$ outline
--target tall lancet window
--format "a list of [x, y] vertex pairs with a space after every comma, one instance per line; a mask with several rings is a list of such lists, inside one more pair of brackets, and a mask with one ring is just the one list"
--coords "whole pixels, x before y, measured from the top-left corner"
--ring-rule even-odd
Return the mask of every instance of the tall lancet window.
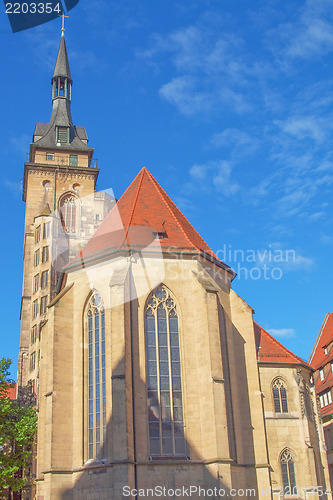
[[284, 491], [284, 495], [292, 495], [297, 494], [296, 479], [295, 474], [294, 461], [290, 449], [285, 449], [281, 455], [280, 461], [281, 465], [283, 483]]
[[88, 325], [88, 399], [89, 403], [88, 416], [88, 453], [89, 459], [100, 457], [100, 451], [105, 438], [106, 426], [106, 393], [105, 370], [105, 314], [102, 300], [99, 292], [94, 292], [89, 302], [87, 311]]
[[77, 233], [78, 213], [78, 200], [73, 194], [69, 194], [64, 197], [61, 201], [60, 206], [61, 217], [64, 228], [67, 233]]
[[273, 385], [273, 389], [274, 407], [276, 413], [288, 413], [287, 391], [284, 382], [280, 379], [276, 379]]
[[186, 452], [184, 432], [181, 371], [179, 341], [179, 320], [175, 302], [170, 293], [165, 287], [161, 286], [152, 292], [146, 303], [145, 316], [146, 361], [149, 431], [150, 456], [185, 456]]

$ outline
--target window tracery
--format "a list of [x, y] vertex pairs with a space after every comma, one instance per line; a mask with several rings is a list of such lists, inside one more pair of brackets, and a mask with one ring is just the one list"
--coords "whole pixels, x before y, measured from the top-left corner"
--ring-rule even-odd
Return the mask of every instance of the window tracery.
[[72, 194], [69, 194], [62, 198], [60, 205], [60, 209], [61, 217], [64, 229], [67, 233], [77, 233], [78, 213], [78, 200], [76, 196]]
[[87, 309], [88, 335], [88, 458], [91, 459], [98, 457], [105, 438], [106, 428], [106, 389], [105, 366], [105, 313], [102, 299], [100, 294], [95, 291], [91, 297]]
[[163, 285], [152, 292], [146, 303], [145, 316], [146, 360], [149, 432], [150, 456], [185, 456], [186, 450], [184, 432], [182, 391], [179, 340], [179, 319], [176, 304], [170, 293]]
[[291, 452], [289, 449], [285, 449], [281, 455], [280, 460], [282, 474], [284, 493], [286, 495], [292, 495], [297, 493], [295, 470], [293, 457]]
[[288, 413], [288, 409], [287, 394], [285, 383], [280, 379], [276, 379], [273, 384], [273, 393], [274, 405], [274, 409], [276, 413]]

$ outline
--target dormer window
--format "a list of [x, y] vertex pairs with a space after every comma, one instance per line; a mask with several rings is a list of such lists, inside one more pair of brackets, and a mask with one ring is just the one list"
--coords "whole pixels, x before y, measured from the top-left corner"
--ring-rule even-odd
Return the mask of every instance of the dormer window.
[[53, 161], [54, 159], [54, 153], [47, 153], [46, 155], [46, 159], [49, 161]]
[[159, 232], [155, 231], [154, 233], [153, 231], [154, 238], [158, 240], [164, 240], [162, 239], [167, 238], [167, 233], [165, 231], [161, 231]]
[[320, 376], [320, 380], [323, 381], [324, 379], [324, 372], [322, 368], [319, 372]]
[[56, 128], [57, 140], [57, 144], [68, 144], [69, 142], [69, 127], [58, 127]]
[[328, 350], [327, 345], [324, 349], [325, 355], [329, 354], [328, 353]]

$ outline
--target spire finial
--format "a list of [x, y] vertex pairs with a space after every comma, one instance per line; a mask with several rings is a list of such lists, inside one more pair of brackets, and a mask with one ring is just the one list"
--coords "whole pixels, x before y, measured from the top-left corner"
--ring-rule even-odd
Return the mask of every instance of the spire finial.
[[65, 16], [64, 12], [64, 10], [62, 15], [58, 15], [58, 17], [62, 17], [62, 27], [61, 32], [62, 30], [61, 36], [64, 36], [65, 28], [65, 18], [69, 18], [69, 16]]

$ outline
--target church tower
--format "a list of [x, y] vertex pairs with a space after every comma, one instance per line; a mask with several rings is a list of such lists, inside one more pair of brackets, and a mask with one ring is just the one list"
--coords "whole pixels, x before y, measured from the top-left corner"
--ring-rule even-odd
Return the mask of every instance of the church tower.
[[95, 189], [98, 173], [97, 163], [93, 158], [94, 149], [88, 145], [88, 138], [84, 126], [74, 126], [71, 113], [72, 88], [73, 84], [63, 30], [52, 80], [52, 113], [49, 123], [36, 123], [30, 150], [29, 159], [24, 168], [23, 199], [26, 203], [24, 251], [24, 269], [21, 311], [21, 333], [18, 366], [18, 384], [21, 388], [27, 386], [29, 381], [36, 396], [38, 391], [38, 376], [40, 331], [46, 319], [46, 311], [48, 304], [54, 295], [60, 270], [89, 238], [114, 203], [113, 198], [104, 193], [97, 193]]
[[280, 344], [253, 321], [253, 309], [232, 290], [234, 271], [220, 260], [146, 168], [141, 170], [115, 205], [113, 197], [95, 190], [98, 173], [84, 127], [74, 126], [71, 115], [72, 81], [64, 35], [62, 36], [52, 79], [52, 113], [49, 123], [37, 123], [24, 172], [23, 198], [26, 203], [24, 265], [18, 381], [20, 388], [32, 386], [38, 410], [38, 425], [34, 466], [35, 482], [28, 500], [116, 500], [146, 496], [154, 499], [192, 496], [193, 500], [249, 497], [259, 500], [285, 497], [307, 486], [306, 494], [300, 493], [297, 498], [308, 498], [307, 492], [317, 500], [327, 500], [328, 469], [311, 378], [311, 367]]

